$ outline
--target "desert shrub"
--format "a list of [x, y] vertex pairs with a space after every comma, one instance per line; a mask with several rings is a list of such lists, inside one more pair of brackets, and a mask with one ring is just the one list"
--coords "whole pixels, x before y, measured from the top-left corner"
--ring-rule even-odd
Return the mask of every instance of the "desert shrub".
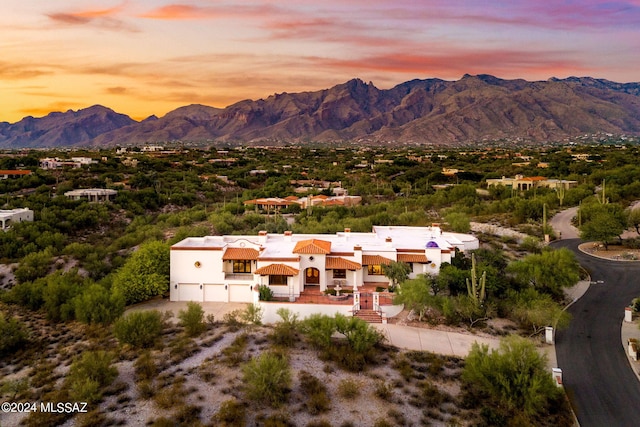
[[557, 415], [552, 413], [551, 408], [566, 410], [566, 406], [557, 403], [564, 401], [564, 395], [555, 385], [547, 369], [546, 357], [539, 353], [531, 341], [515, 336], [511, 336], [502, 340], [499, 349], [489, 352], [488, 346], [475, 343], [467, 358], [462, 375], [466, 395], [465, 400], [483, 408], [482, 414], [489, 426], [498, 421], [520, 417], [524, 424], [537, 425], [535, 420]]
[[223, 321], [228, 327], [230, 331], [234, 332], [240, 329], [244, 325], [240, 319], [241, 313], [242, 315], [242, 310], [237, 309], [230, 312], [225, 313], [223, 317]]
[[134, 363], [135, 374], [138, 381], [148, 381], [153, 380], [157, 376], [158, 372], [158, 368], [156, 362], [152, 356], [150, 351], [145, 351], [140, 355]]
[[29, 253], [23, 257], [19, 265], [14, 272], [16, 278], [19, 283], [22, 283], [35, 280], [46, 275], [51, 267], [54, 254], [52, 248], [48, 248], [39, 252], [33, 252]]
[[260, 325], [262, 321], [262, 308], [258, 305], [254, 304], [250, 304], [242, 312], [240, 316], [241, 320], [245, 323], [253, 325]]
[[277, 345], [288, 347], [292, 347], [297, 341], [298, 320], [297, 315], [293, 313], [289, 310], [284, 308], [279, 308], [276, 313], [280, 316], [281, 320], [274, 325], [272, 334], [270, 336], [271, 340]]
[[187, 302], [187, 310], [180, 310], [178, 316], [182, 325], [185, 329], [186, 334], [192, 337], [200, 335], [206, 328], [204, 321], [204, 311], [201, 305], [195, 302]]
[[312, 415], [316, 415], [328, 411], [330, 407], [329, 404], [329, 399], [327, 395], [327, 387], [318, 378], [303, 370], [299, 372], [300, 387], [302, 392], [306, 398], [305, 401], [305, 406], [308, 412]]
[[26, 328], [22, 322], [14, 318], [6, 319], [4, 314], [0, 311], [0, 356], [10, 353], [19, 348], [28, 341], [29, 336]]
[[162, 332], [163, 327], [162, 314], [155, 309], [150, 311], [136, 311], [118, 319], [114, 325], [114, 334], [118, 340], [122, 343], [128, 344], [135, 347], [148, 347], [153, 345]]
[[338, 394], [342, 397], [346, 399], [354, 399], [360, 395], [360, 390], [362, 386], [360, 383], [352, 379], [342, 379], [338, 385]]
[[265, 402], [273, 407], [277, 407], [286, 402], [291, 386], [291, 371], [288, 360], [281, 356], [270, 352], [261, 354], [258, 358], [253, 358], [243, 366], [243, 377], [246, 389], [246, 396], [252, 400]]
[[262, 422], [264, 427], [296, 427], [296, 425], [292, 422], [287, 414], [283, 413], [276, 413], [264, 418]]
[[273, 299], [273, 292], [269, 286], [265, 285], [259, 285], [258, 289], [259, 293], [259, 300], [262, 301], [272, 301]]
[[75, 401], [94, 402], [99, 401], [102, 395], [102, 389], [110, 384], [114, 380], [118, 373], [117, 369], [112, 366], [113, 357], [111, 353], [99, 350], [101, 351], [90, 351], [84, 352], [80, 358], [72, 363], [67, 379], [69, 385], [70, 395]]
[[314, 314], [304, 320], [302, 324], [302, 331], [313, 346], [319, 349], [325, 349], [331, 347], [331, 338], [336, 329], [334, 318], [326, 315]]
[[123, 313], [125, 305], [125, 300], [118, 292], [110, 292], [104, 287], [98, 284], [92, 284], [79, 295], [75, 297], [73, 302], [76, 319], [84, 323], [93, 324], [93, 323], [110, 324]]
[[393, 395], [393, 389], [392, 385], [387, 383], [383, 381], [378, 381], [375, 386], [374, 393], [377, 397], [384, 401], [391, 402]]
[[222, 402], [220, 408], [212, 418], [212, 423], [217, 426], [224, 427], [237, 427], [246, 425], [246, 410], [245, 406], [236, 400], [233, 399]]
[[230, 366], [236, 366], [240, 364], [244, 359], [244, 355], [248, 342], [248, 336], [245, 332], [236, 337], [234, 341], [227, 347], [222, 350], [222, 362]]

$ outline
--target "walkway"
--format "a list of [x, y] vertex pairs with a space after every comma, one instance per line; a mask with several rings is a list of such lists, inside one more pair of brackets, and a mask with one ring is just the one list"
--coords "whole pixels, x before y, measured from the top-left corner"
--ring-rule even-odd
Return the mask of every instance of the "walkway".
[[387, 339], [387, 343], [395, 347], [410, 350], [423, 351], [427, 351], [443, 355], [449, 355], [463, 358], [467, 356], [472, 347], [473, 343], [486, 344], [491, 349], [498, 348], [500, 340], [497, 338], [491, 338], [462, 333], [412, 327], [393, 324], [373, 324], [373, 326], [382, 332]]

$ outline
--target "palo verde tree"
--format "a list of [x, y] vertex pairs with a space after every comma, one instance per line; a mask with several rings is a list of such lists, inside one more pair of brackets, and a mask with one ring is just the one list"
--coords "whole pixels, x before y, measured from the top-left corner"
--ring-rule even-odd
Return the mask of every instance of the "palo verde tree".
[[127, 304], [131, 304], [144, 301], [151, 298], [162, 294], [168, 290], [169, 262], [169, 246], [159, 241], [151, 241], [141, 245], [115, 274], [112, 286], [113, 290], [119, 293], [125, 297]]
[[400, 284], [407, 280], [411, 271], [409, 264], [402, 262], [391, 261], [389, 264], [383, 264], [382, 269], [385, 276], [391, 281], [390, 286], [390, 291], [393, 291]]
[[538, 352], [533, 343], [527, 339], [512, 335], [502, 340], [498, 349], [489, 351], [488, 345], [474, 344], [465, 362], [462, 379], [465, 384], [466, 400], [481, 402], [483, 415], [487, 425], [540, 425], [540, 420], [552, 417], [556, 420], [552, 425], [572, 425], [570, 421], [570, 413], [562, 392], [555, 385], [548, 371], [546, 357]]
[[557, 299], [562, 298], [562, 289], [574, 285], [580, 278], [580, 267], [574, 254], [569, 250], [565, 248], [559, 249], [547, 249], [539, 254], [530, 254], [521, 260], [513, 262], [507, 267], [507, 271], [513, 275], [516, 281], [525, 286], [531, 286], [541, 292], [546, 293]]

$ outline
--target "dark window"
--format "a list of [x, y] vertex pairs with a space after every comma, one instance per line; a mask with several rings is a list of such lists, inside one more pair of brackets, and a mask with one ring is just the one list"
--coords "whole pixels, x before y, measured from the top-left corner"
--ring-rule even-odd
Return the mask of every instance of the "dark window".
[[344, 269], [334, 269], [333, 272], [333, 277], [337, 279], [345, 279], [346, 277], [346, 270]]
[[233, 273], [251, 273], [251, 261], [249, 260], [234, 260], [233, 263]]
[[269, 276], [269, 285], [287, 285], [287, 276], [283, 275], [273, 275]]

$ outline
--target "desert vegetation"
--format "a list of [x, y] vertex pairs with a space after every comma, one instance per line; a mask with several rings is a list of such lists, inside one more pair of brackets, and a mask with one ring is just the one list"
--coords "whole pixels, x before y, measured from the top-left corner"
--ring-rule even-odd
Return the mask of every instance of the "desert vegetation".
[[[514, 150], [504, 149], [431, 151], [419, 148], [391, 150], [380, 148], [189, 148], [156, 157], [134, 150], [126, 155], [137, 160], [137, 167], [122, 162], [112, 150], [77, 154], [107, 159], [80, 169], [43, 170], [38, 167], [38, 157], [65, 157], [65, 152], [52, 151], [11, 153], [0, 159], [0, 168], [28, 168], [32, 175], [0, 181], [1, 208], [29, 207], [35, 212], [35, 221], [15, 224], [0, 235], [0, 365], [2, 398], [62, 401], [81, 397], [94, 403], [90, 413], [72, 416], [76, 425], [116, 425], [130, 423], [197, 425], [361, 425], [362, 418], [372, 425], [497, 424], [517, 420], [538, 425], [548, 419], [562, 426], [566, 407], [544, 385], [539, 391], [549, 399], [542, 404], [509, 404], [494, 412], [481, 411], [484, 404], [505, 398], [499, 393], [483, 395], [471, 384], [482, 376], [465, 374], [468, 364], [461, 360], [388, 348], [375, 330], [351, 318], [316, 316], [304, 321], [283, 310], [276, 325], [261, 325], [261, 314], [255, 306], [217, 319], [207, 317], [196, 303], [174, 316], [158, 312], [125, 310], [133, 304], [166, 295], [169, 246], [187, 236], [268, 232], [331, 233], [345, 229], [369, 232], [373, 224], [424, 226], [436, 222], [449, 231], [466, 232], [477, 222], [514, 229], [524, 238], [478, 233], [482, 246], [472, 254], [457, 254], [450, 265], [443, 265], [439, 275], [407, 279], [407, 267], [399, 262], [384, 269], [395, 295], [421, 324], [442, 325], [536, 338], [548, 323], [560, 327], [570, 321], [562, 310], [563, 289], [577, 281], [581, 274], [570, 252], [549, 250], [543, 242], [545, 234], [555, 237], [545, 222], [556, 210], [580, 205], [576, 222], [584, 236], [601, 242], [606, 247], [639, 247], [637, 239], [621, 239], [622, 230], [638, 230], [638, 212], [631, 204], [640, 197], [638, 147], [597, 145]], [[328, 181], [362, 197], [361, 205], [321, 207], [264, 212], [242, 202], [259, 197], [283, 197], [294, 194], [296, 180]], [[577, 181], [577, 186], [562, 192], [544, 188], [518, 191], [503, 187], [486, 187], [486, 179], [519, 174]], [[116, 200], [102, 204], [66, 199], [67, 190], [89, 187], [118, 189]], [[59, 425], [71, 416], [25, 415], [25, 425]], [[479, 348], [475, 357], [498, 363], [506, 350], [495, 355]], [[249, 389], [245, 386], [258, 370], [273, 373]], [[333, 188], [308, 187], [307, 194], [331, 194]], [[506, 319], [509, 330], [493, 328], [495, 319]], [[590, 161], [573, 160], [574, 153], [587, 154]], [[279, 389], [266, 381], [279, 377]], [[530, 158], [529, 162], [515, 164], [518, 157]], [[255, 396], [262, 390], [277, 397]], [[260, 299], [271, 298], [263, 288]], [[445, 169], [459, 171], [454, 175], [444, 174]]]

